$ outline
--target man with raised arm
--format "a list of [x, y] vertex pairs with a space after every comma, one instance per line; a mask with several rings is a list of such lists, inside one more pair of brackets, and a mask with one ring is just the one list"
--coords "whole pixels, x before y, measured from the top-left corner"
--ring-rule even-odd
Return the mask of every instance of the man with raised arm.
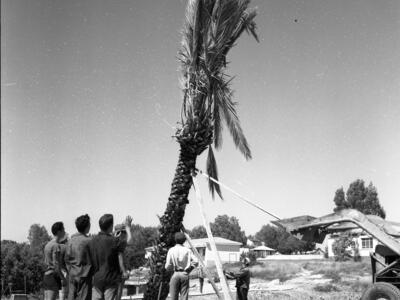
[[94, 236], [89, 243], [89, 253], [93, 272], [93, 277], [92, 300], [115, 300], [117, 296], [118, 286], [121, 280], [121, 273], [119, 261], [119, 254], [124, 252], [126, 245], [132, 242], [131, 229], [132, 218], [127, 215], [125, 222], [127, 237], [126, 241], [112, 235], [114, 223], [113, 215], [109, 214], [104, 214], [99, 221], [99, 225], [101, 230], [98, 235]]

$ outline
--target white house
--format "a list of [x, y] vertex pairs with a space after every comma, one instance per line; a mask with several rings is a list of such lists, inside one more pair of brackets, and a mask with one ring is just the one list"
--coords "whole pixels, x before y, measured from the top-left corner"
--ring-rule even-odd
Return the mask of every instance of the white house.
[[[214, 237], [214, 238], [219, 256], [222, 262], [236, 262], [240, 261], [240, 248], [242, 243], [234, 241], [219, 237]], [[214, 257], [209, 243], [208, 238], [202, 238], [200, 239], [195, 239], [191, 240], [192, 243], [204, 260], [207, 265], [211, 265], [214, 264]], [[190, 247], [186, 241], [185, 246]]]
[[[220, 258], [223, 263], [228, 262], [236, 262], [240, 261], [240, 254], [241, 256], [240, 248], [242, 243], [234, 241], [219, 237], [214, 237], [218, 253]], [[202, 238], [200, 239], [192, 239], [191, 241], [193, 245], [197, 250], [202, 257], [204, 261], [208, 265], [214, 265], [214, 257], [209, 243], [208, 238]], [[145, 257], [149, 258], [154, 250], [154, 247], [147, 247]], [[186, 240], [184, 245], [189, 248], [191, 248]]]
[[[329, 257], [333, 257], [334, 255], [332, 247], [335, 241], [339, 234], [337, 231], [342, 232], [350, 232], [352, 235], [352, 244], [350, 249], [354, 255], [354, 250], [357, 246], [361, 257], [369, 257], [370, 253], [375, 251], [375, 247], [379, 244], [378, 240], [370, 235], [353, 223], [349, 222], [335, 225], [328, 228], [328, 230], [335, 231], [335, 232], [327, 235], [322, 245], [322, 248], [327, 248]], [[400, 234], [400, 223], [385, 220], [385, 223], [389, 225], [392, 229], [398, 231]]]

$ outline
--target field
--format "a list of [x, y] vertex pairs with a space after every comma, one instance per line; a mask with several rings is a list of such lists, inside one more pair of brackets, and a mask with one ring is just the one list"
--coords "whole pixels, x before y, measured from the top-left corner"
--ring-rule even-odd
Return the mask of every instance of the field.
[[[253, 300], [270, 299], [278, 300], [282, 299], [296, 299], [300, 300], [313, 299], [346, 300], [360, 299], [362, 293], [371, 281], [371, 272], [368, 260], [360, 262], [336, 262], [329, 260], [316, 260], [314, 261], [273, 261], [261, 262], [251, 266], [252, 277], [250, 286], [249, 299]], [[190, 284], [191, 286], [191, 299], [206, 300], [212, 300], [217, 299], [210, 284], [205, 283], [204, 291], [203, 295], [199, 294], [199, 285], [197, 279], [192, 279]], [[225, 265], [224, 269], [233, 270], [239, 268], [237, 264], [235, 265]], [[234, 281], [228, 281], [233, 295], [235, 294]]]

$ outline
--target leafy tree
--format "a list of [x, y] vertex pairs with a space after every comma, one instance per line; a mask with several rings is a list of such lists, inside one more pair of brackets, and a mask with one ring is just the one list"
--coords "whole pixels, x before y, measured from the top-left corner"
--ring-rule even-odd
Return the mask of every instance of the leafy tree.
[[336, 212], [343, 209], [349, 208], [348, 202], [347, 202], [345, 198], [345, 193], [343, 187], [335, 191], [335, 193], [334, 202], [336, 206], [334, 209], [335, 213]]
[[26, 288], [28, 293], [35, 293], [39, 291], [42, 285], [42, 279], [45, 268], [42, 254], [25, 243], [19, 243], [7, 240], [5, 241], [1, 241], [1, 282], [7, 285], [11, 282], [13, 291], [14, 290], [24, 291], [25, 287], [25, 279], [26, 281]]
[[145, 258], [145, 248], [148, 247], [153, 246], [156, 242], [158, 238], [158, 227], [144, 227], [138, 224], [133, 224], [131, 230], [133, 240], [133, 244], [128, 246], [124, 254], [126, 267], [129, 269], [137, 268], [144, 265], [146, 261]]
[[[225, 73], [227, 53], [237, 43], [238, 39], [244, 31], [250, 33], [257, 39], [255, 22], [256, 10], [248, 7], [250, 1], [233, 0], [229, 1], [206, 0], [189, 0], [187, 6], [181, 46], [178, 56], [181, 64], [183, 95], [180, 124], [175, 135], [180, 147], [178, 162], [173, 180], [166, 210], [160, 220], [160, 239], [152, 260], [150, 281], [143, 299], [165, 299], [168, 294], [168, 286], [170, 275], [164, 267], [167, 250], [174, 245], [174, 233], [181, 230], [189, 193], [192, 183], [192, 175], [196, 167], [196, 161], [198, 156], [208, 149], [207, 172], [216, 179], [218, 174], [212, 145], [219, 150], [222, 145], [222, 120], [225, 122], [236, 146], [247, 160], [251, 158], [251, 152], [241, 127], [236, 109], [236, 104], [233, 100], [230, 85], [231, 80]], [[220, 187], [210, 181], [209, 185], [212, 193], [216, 192], [220, 195]]]
[[261, 227], [260, 232], [257, 232], [255, 236], [257, 240], [264, 242], [266, 246], [274, 249], [283, 254], [289, 254], [295, 252], [303, 252], [313, 250], [315, 247], [315, 243], [302, 241], [299, 240], [285, 231], [284, 229], [273, 226], [268, 224]]
[[352, 243], [352, 238], [351, 233], [347, 232], [343, 233], [342, 233], [337, 237], [332, 245], [332, 249], [334, 254], [334, 257], [336, 261], [343, 261], [348, 260], [351, 256], [351, 252], [350, 248]]
[[210, 224], [211, 230], [214, 236], [220, 237], [239, 242], [246, 245], [247, 238], [244, 231], [242, 231], [237, 218], [232, 216], [232, 217], [225, 215], [220, 215], [215, 218], [214, 222]]
[[334, 212], [344, 209], [349, 208], [356, 209], [365, 214], [370, 214], [379, 216], [385, 219], [386, 215], [385, 211], [380, 204], [376, 187], [371, 183], [366, 187], [363, 180], [358, 179], [350, 184], [345, 197], [343, 188], [338, 189], [335, 194], [334, 201], [335, 205]]
[[364, 199], [364, 207], [363, 212], [366, 214], [377, 215], [382, 217], [383, 218], [387, 217], [386, 216], [385, 210], [383, 208], [380, 204], [379, 202], [378, 195], [376, 188], [370, 183], [366, 190], [366, 195]]
[[269, 248], [277, 249], [279, 245], [279, 241], [278, 236], [280, 234], [277, 228], [277, 227], [266, 224], [268, 225], [263, 225], [261, 229], [256, 233], [255, 238], [260, 241], [264, 242], [266, 246], [271, 247]]
[[191, 230], [190, 235], [190, 237], [194, 239], [202, 238], [206, 238], [207, 237], [207, 233], [205, 227], [201, 225], [197, 226], [196, 226]]
[[43, 251], [44, 248], [47, 242], [51, 240], [51, 236], [48, 233], [45, 227], [40, 225], [41, 224], [34, 224], [30, 226], [28, 238], [31, 247], [36, 250]]

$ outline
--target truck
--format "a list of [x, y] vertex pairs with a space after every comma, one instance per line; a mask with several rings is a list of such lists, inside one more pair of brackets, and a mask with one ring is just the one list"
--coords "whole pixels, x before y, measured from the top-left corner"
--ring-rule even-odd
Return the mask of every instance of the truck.
[[272, 223], [283, 228], [288, 232], [301, 240], [322, 243], [328, 233], [334, 232], [336, 228], [341, 228], [337, 224], [351, 222], [378, 240], [379, 244], [375, 247], [375, 251], [370, 253], [372, 274], [372, 284], [364, 291], [361, 300], [376, 300], [381, 299], [396, 300], [400, 300], [400, 231], [395, 229], [391, 224], [378, 216], [366, 215], [355, 209], [345, 209], [340, 211], [317, 218], [310, 216], [302, 216], [274, 221]]

